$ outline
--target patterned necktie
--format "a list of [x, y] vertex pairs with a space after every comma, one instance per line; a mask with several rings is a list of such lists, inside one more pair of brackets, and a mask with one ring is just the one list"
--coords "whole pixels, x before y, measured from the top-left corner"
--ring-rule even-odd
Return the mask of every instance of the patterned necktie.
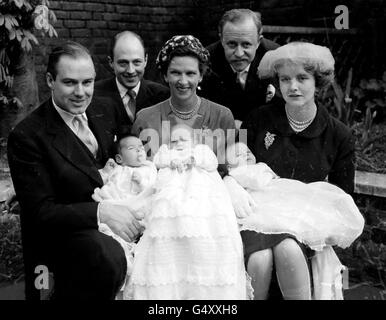
[[87, 120], [84, 115], [76, 115], [75, 117], [74, 115], [73, 123], [77, 137], [84, 143], [93, 155], [95, 158], [97, 153], [98, 148], [98, 144], [96, 139], [94, 135], [90, 129], [88, 125]]
[[241, 87], [243, 89], [245, 89], [246, 79], [248, 75], [248, 71], [244, 70], [245, 71], [237, 72], [236, 80], [237, 82]]
[[136, 95], [135, 91], [130, 89], [130, 90], [127, 91], [125, 96], [124, 97], [124, 105], [127, 113], [131, 121], [134, 122], [136, 110]]

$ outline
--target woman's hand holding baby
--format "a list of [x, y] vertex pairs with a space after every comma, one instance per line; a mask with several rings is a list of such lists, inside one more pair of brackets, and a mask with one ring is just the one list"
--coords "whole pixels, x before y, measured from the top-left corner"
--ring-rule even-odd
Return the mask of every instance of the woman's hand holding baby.
[[252, 208], [256, 205], [253, 199], [246, 190], [237, 183], [235, 179], [229, 176], [225, 176], [223, 180], [226, 186], [230, 196], [236, 216], [241, 219], [246, 217], [253, 213]]

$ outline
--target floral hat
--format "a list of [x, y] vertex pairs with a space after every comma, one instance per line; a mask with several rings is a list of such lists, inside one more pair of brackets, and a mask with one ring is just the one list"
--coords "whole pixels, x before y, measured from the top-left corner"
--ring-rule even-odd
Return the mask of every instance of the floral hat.
[[258, 74], [260, 78], [271, 78], [275, 76], [277, 66], [288, 61], [295, 63], [305, 63], [313, 65], [320, 71], [324, 73], [333, 72], [334, 70], [334, 65], [335, 61], [330, 50], [326, 47], [305, 42], [292, 42], [270, 51], [265, 54], [260, 62], [258, 69]]
[[158, 54], [156, 61], [157, 67], [162, 70], [165, 66], [169, 64], [171, 55], [176, 49], [181, 48], [187, 48], [193, 53], [198, 56], [201, 61], [206, 64], [209, 62], [209, 58], [210, 56], [208, 50], [203, 46], [199, 40], [191, 35], [178, 35], [174, 36], [166, 42]]

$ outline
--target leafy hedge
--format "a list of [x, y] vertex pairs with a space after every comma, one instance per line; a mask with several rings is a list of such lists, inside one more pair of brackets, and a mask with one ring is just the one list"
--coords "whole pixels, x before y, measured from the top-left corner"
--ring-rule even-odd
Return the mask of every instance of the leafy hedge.
[[24, 276], [21, 239], [20, 228], [20, 222], [19, 215], [13, 213], [9, 214], [5, 213], [0, 213], [0, 283], [3, 282], [17, 281]]

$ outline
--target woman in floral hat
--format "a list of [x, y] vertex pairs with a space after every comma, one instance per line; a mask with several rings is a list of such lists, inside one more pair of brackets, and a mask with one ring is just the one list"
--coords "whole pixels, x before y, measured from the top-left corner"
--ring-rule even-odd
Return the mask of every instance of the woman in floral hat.
[[[133, 133], [140, 135], [141, 140], [150, 140], [146, 147], [151, 150], [151, 158], [162, 144], [169, 143], [170, 137], [170, 129], [178, 124], [183, 124], [193, 128], [199, 143], [206, 143], [217, 155], [220, 163], [225, 163], [225, 151], [228, 129], [235, 129], [235, 123], [231, 111], [225, 107], [198, 96], [196, 91], [207, 69], [209, 60], [209, 53], [202, 45], [198, 39], [190, 35], [179, 35], [173, 37], [166, 42], [159, 53], [156, 62], [157, 66], [170, 88], [171, 95], [169, 99], [151, 107], [144, 109], [137, 113], [137, 118], [133, 126]], [[145, 129], [154, 129], [149, 131]]]
[[[124, 293], [124, 299], [221, 300], [242, 300], [247, 298], [247, 290], [251, 289], [247, 282], [243, 256], [243, 246], [231, 200], [217, 169], [219, 161], [220, 146], [225, 153], [226, 130], [235, 128], [233, 116], [229, 109], [197, 96], [196, 89], [206, 69], [208, 61], [208, 52], [195, 37], [188, 35], [174, 37], [166, 42], [157, 59], [157, 64], [170, 88], [171, 95], [169, 99], [154, 106], [140, 111], [134, 124], [134, 131], [143, 140], [148, 134], [156, 143], [155, 147], [151, 146], [153, 152], [158, 150], [154, 157], [154, 162], [159, 170], [155, 187], [155, 192], [151, 200], [151, 209], [145, 221], [145, 230], [136, 248], [132, 275]], [[212, 144], [208, 147], [208, 141], [217, 140], [216, 146]], [[160, 149], [157, 143], [163, 143]], [[213, 151], [217, 149], [217, 158]], [[156, 132], [158, 136], [150, 136]]]

